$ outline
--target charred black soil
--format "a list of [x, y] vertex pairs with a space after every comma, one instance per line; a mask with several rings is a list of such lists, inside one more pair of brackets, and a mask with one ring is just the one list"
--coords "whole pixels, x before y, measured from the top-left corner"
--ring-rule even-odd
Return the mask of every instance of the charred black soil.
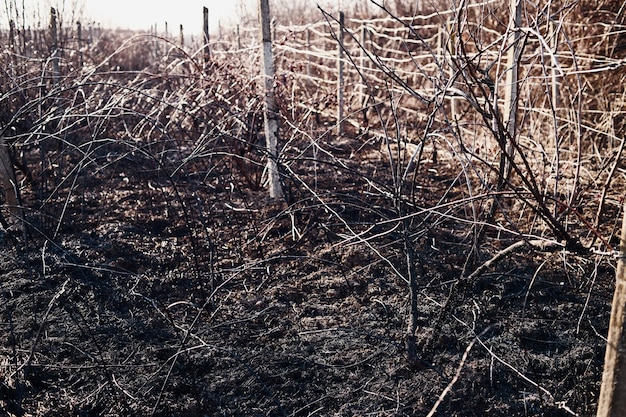
[[[405, 257], [397, 233], [384, 233], [378, 241], [345, 241], [346, 224], [337, 225], [336, 211], [355, 229], [373, 226], [390, 214], [365, 192], [364, 174], [351, 175], [361, 165], [359, 152], [376, 154], [376, 148], [352, 138], [352, 149], [345, 149], [342, 171], [324, 164], [316, 168], [317, 193], [325, 195], [326, 206], [305, 195], [286, 175], [290, 203], [268, 203], [263, 190], [244, 189], [244, 181], [232, 181], [232, 165], [208, 172], [199, 166], [194, 175], [204, 180], [163, 175], [155, 161], [127, 151], [110, 163], [116, 148], [103, 149], [89, 175], [85, 169], [75, 176], [75, 191], [48, 217], [32, 216], [30, 229], [48, 232], [47, 239], [33, 232], [27, 246], [19, 234], [4, 234], [2, 256], [2, 364], [0, 408], [5, 415], [305, 416], [426, 415], [442, 397], [434, 416], [527, 416], [593, 415], [597, 401], [614, 276], [613, 261], [559, 250], [549, 253], [526, 251], [514, 253], [471, 281], [461, 280], [470, 242], [454, 220], [422, 225], [423, 233], [414, 239], [419, 267], [419, 301], [418, 360], [408, 360], [404, 343], [409, 310], [407, 283], [393, 271], [406, 271]], [[445, 174], [424, 173], [420, 184], [433, 192], [416, 193], [422, 204], [436, 204], [428, 196], [441, 194], [437, 187], [450, 187]], [[493, 240], [478, 251], [477, 263], [486, 261], [510, 242]], [[383, 163], [370, 160], [372, 169]]]

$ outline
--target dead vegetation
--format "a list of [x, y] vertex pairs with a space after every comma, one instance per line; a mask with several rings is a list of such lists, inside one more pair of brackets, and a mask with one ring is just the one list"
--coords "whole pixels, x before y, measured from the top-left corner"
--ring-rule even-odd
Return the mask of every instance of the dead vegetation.
[[[624, 192], [623, 143], [624, 12], [617, 3], [550, 3], [540, 10], [526, 3], [523, 16], [517, 129], [511, 134], [500, 113], [505, 85], [508, 5], [498, 1], [448, 12], [448, 8], [416, 11], [397, 1], [389, 10], [377, 8], [368, 43], [360, 44], [357, 26], [348, 26], [346, 58], [352, 65], [347, 80], [365, 83], [367, 119], [359, 93], [351, 96], [345, 134], [337, 138], [333, 109], [337, 101], [331, 82], [319, 83], [306, 71], [307, 61], [289, 49], [290, 42], [301, 42], [293, 29], [278, 48], [276, 89], [281, 120], [279, 163], [285, 202], [267, 200], [258, 48], [216, 50], [206, 63], [201, 52], [155, 36], [105, 33], [82, 56], [61, 54], [58, 78], [49, 59], [5, 50], [2, 55], [0, 127], [13, 152], [28, 232], [26, 236], [6, 228], [0, 258], [3, 343], [0, 347], [0, 413], [7, 415], [442, 415], [451, 416], [594, 415], [597, 401], [614, 274], [613, 250]], [[419, 29], [422, 15], [447, 28], [437, 53], [435, 31]], [[318, 14], [330, 39], [336, 35], [335, 13]], [[330, 65], [318, 56], [312, 74]], [[358, 74], [362, 50], [369, 69]], [[7, 227], [13, 222], [11, 211], [2, 209]], [[553, 73], [559, 76], [558, 90], [552, 90]], [[390, 64], [397, 56], [408, 58], [401, 64]]]

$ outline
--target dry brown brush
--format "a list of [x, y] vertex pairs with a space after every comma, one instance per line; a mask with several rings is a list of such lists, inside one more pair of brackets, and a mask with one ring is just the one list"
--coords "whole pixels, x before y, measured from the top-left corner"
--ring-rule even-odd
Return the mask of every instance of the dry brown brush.
[[[18, 248], [27, 267], [12, 269], [2, 288], [7, 339], [0, 376], [0, 410], [13, 413], [153, 415], [188, 414], [240, 415], [254, 408], [261, 415], [337, 414], [452, 415], [588, 414], [593, 409], [605, 304], [597, 288], [606, 284], [625, 183], [622, 166], [624, 127], [624, 11], [619, 2], [549, 2], [543, 6], [525, 2], [519, 28], [511, 28], [507, 1], [447, 3], [432, 2], [418, 10], [402, 2], [372, 2], [348, 12], [344, 47], [346, 120], [336, 121], [337, 15], [327, 10], [315, 11], [319, 21], [286, 26], [289, 16], [278, 16], [275, 32], [277, 71], [275, 85], [281, 120], [278, 162], [286, 195], [285, 204], [267, 204], [257, 45], [246, 28], [217, 41], [207, 62], [201, 46], [186, 48], [162, 35], [106, 33], [94, 38], [92, 45], [72, 55], [68, 46], [55, 62], [48, 47], [35, 54], [7, 48], [0, 57], [0, 133], [11, 143], [30, 239], [7, 232], [6, 246]], [[513, 35], [518, 35], [518, 109], [514, 127], [504, 111]], [[12, 214], [3, 209], [5, 225]]]

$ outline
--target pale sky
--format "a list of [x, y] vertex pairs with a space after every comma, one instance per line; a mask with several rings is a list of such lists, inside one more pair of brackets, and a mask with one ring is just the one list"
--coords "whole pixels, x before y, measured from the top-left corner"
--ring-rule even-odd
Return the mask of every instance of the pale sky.
[[156, 23], [159, 31], [163, 30], [167, 20], [169, 30], [177, 32], [180, 24], [183, 24], [186, 33], [201, 32], [203, 18], [202, 9], [205, 5], [209, 10], [209, 26], [211, 32], [215, 31], [220, 20], [224, 26], [230, 26], [236, 19], [239, 0], [78, 0], [83, 2], [85, 6], [85, 14], [106, 26], [143, 30], [147, 30]]
[[249, 11], [256, 12], [256, 0], [4, 0], [0, 5], [0, 27], [7, 27], [9, 19], [17, 20], [19, 28], [23, 15], [26, 21], [26, 26], [47, 25], [51, 6], [56, 8], [66, 22], [80, 20], [84, 22], [93, 21], [100, 23], [105, 27], [140, 30], [148, 30], [156, 23], [158, 31], [163, 31], [167, 20], [169, 30], [177, 33], [180, 23], [184, 26], [185, 33], [201, 33], [203, 17], [202, 11], [203, 5], [209, 9], [209, 24], [211, 32], [217, 32], [218, 21], [225, 27], [231, 26], [235, 24], [241, 4]]
[[[0, 2], [0, 28], [6, 28], [10, 19], [16, 21], [18, 27], [22, 26], [22, 20], [26, 21], [25, 27], [44, 27], [48, 25], [51, 5], [57, 9], [65, 24], [79, 20], [85, 23], [94, 22], [102, 24], [106, 28], [117, 28], [149, 31], [156, 23], [158, 32], [163, 34], [166, 20], [170, 34], [177, 33], [182, 23], [186, 35], [199, 34], [202, 30], [202, 9], [205, 5], [209, 10], [209, 27], [212, 34], [217, 33], [219, 21], [224, 29], [235, 26], [242, 7], [250, 15], [256, 15], [259, 0], [5, 0]], [[366, 0], [298, 0], [315, 8], [317, 3], [327, 5], [341, 6], [354, 1], [368, 1]], [[288, 5], [291, 0], [284, 0]]]

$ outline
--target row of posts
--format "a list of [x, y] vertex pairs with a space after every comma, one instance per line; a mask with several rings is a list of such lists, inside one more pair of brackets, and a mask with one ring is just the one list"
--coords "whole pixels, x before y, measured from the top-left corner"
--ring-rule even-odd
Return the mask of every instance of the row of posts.
[[[510, 30], [512, 34], [512, 38], [506, 59], [507, 71], [504, 106], [503, 112], [505, 125], [509, 134], [513, 139], [517, 129], [519, 66], [521, 50], [519, 28], [521, 24], [521, 7], [519, 1], [511, 0], [511, 17]], [[338, 133], [342, 135], [343, 127], [345, 98], [344, 53], [346, 49], [344, 44], [345, 30], [345, 17], [343, 12], [339, 12], [338, 53], [338, 61], [337, 68], [338, 74], [337, 107], [337, 125]], [[558, 110], [560, 103], [560, 88], [559, 65], [557, 53], [558, 43], [558, 34], [555, 29], [556, 23], [551, 21], [549, 26], [550, 30], [549, 37], [552, 48], [550, 63], [551, 91], [550, 104], [554, 112]], [[444, 43], [444, 31], [440, 28], [437, 37], [437, 49], [444, 56], [446, 48], [453, 58], [457, 55], [456, 44], [457, 40], [454, 35], [453, 23], [449, 23], [447, 30], [447, 39]], [[360, 67], [364, 71], [368, 62], [366, 47], [368, 32], [368, 27], [364, 24], [361, 28]], [[364, 81], [359, 86], [360, 103], [366, 115], [367, 100]], [[451, 116], [453, 121], [458, 120], [458, 99], [451, 96], [450, 101]], [[306, 29], [307, 49], [311, 49], [310, 30]], [[310, 56], [307, 56], [307, 76], [311, 77], [310, 62]], [[451, 68], [449, 76], [453, 77], [455, 69]]]
[[[52, 59], [53, 70], [56, 76], [59, 74], [59, 60], [62, 54], [62, 48], [59, 46], [67, 41], [62, 42], [60, 34], [61, 26], [56, 8], [52, 7], [50, 10], [50, 22], [48, 30], [49, 42], [47, 51], [41, 51], [41, 46], [46, 44], [45, 37], [46, 39], [45, 31], [41, 30], [22, 27], [21, 30], [17, 28], [14, 20], [9, 20], [9, 27], [7, 43], [10, 51], [12, 55], [35, 56], [43, 52], [43, 55], [50, 55]], [[76, 26], [74, 38], [76, 43], [75, 49], [79, 66], [83, 66], [83, 50], [85, 46], [93, 43], [94, 35], [94, 31], [101, 31], [90, 24], [86, 35], [83, 31], [83, 26], [80, 22], [76, 22]], [[94, 36], [98, 36], [97, 32]]]
[[[337, 125], [339, 133], [342, 133], [342, 122], [344, 118], [345, 96], [344, 97], [345, 83], [344, 53], [345, 19], [344, 12], [339, 12], [339, 29], [337, 37], [338, 41], [337, 82]], [[52, 6], [50, 14], [50, 52], [53, 76], [56, 80], [60, 75], [59, 61], [61, 57], [61, 49], [59, 45], [59, 31], [60, 25], [56, 9]], [[512, 86], [511, 92], [507, 90], [505, 101], [505, 117], [510, 131], [515, 130], [515, 119], [511, 116], [516, 113], [513, 107], [515, 101], [517, 80], [513, 80], [517, 74], [516, 66], [512, 65], [512, 71], [508, 71], [507, 85]], [[18, 33], [13, 20], [11, 20], [9, 30], [9, 47], [14, 57], [18, 52], [18, 44], [21, 44], [21, 54], [26, 53], [28, 37], [24, 29]], [[83, 47], [85, 42], [91, 43], [93, 39], [93, 26], [90, 25], [88, 36], [84, 37], [81, 23], [77, 21], [76, 28], [77, 54], [78, 64], [83, 66]], [[203, 7], [203, 57], [207, 64], [211, 59], [209, 27], [209, 8]], [[360, 64], [363, 69], [367, 63], [365, 47], [367, 32], [367, 26], [362, 26], [361, 31], [361, 51]], [[554, 108], [558, 107], [558, 78], [556, 68], [552, 72], [552, 104]], [[454, 121], [457, 113], [457, 100], [452, 97], [451, 102], [452, 117]], [[448, 45], [451, 55], [455, 54], [454, 50], [456, 41], [451, 35], [448, 40]], [[509, 63], [516, 59], [516, 48], [509, 48]], [[365, 99], [365, 86], [361, 82], [359, 89], [362, 103]], [[180, 24], [180, 45], [184, 47], [184, 39], [183, 26]], [[311, 44], [311, 32], [307, 28], [306, 35], [307, 49]], [[438, 36], [438, 50], [444, 49], [441, 32]], [[311, 76], [310, 56], [307, 56], [307, 76]], [[239, 34], [239, 28], [237, 24], [237, 48], [241, 50], [241, 42]], [[41, 31], [34, 31], [32, 49], [37, 42], [37, 36]], [[554, 54], [552, 67], [559, 66]], [[167, 23], [165, 23], [165, 30], [167, 38]], [[21, 42], [15, 42], [18, 35]], [[452, 27], [448, 27], [448, 31], [452, 33]], [[221, 24], [220, 26], [220, 40], [221, 38]], [[276, 37], [274, 25], [274, 39]], [[156, 33], [156, 24], [153, 31]], [[519, 16], [514, 15], [518, 20]], [[515, 13], [515, 9], [511, 12]]]

